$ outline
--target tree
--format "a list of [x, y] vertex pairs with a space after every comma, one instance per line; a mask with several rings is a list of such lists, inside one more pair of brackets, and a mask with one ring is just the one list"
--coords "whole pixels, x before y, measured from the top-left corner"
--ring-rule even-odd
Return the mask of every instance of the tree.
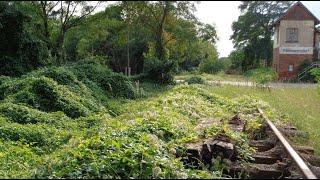
[[[187, 15], [186, 11], [193, 11], [191, 10], [175, 10], [187, 6], [185, 5], [179, 5], [175, 2], [169, 2], [173, 4], [163, 23], [162, 34], [162, 38], [158, 32], [159, 23], [156, 18], [164, 17], [161, 10], [156, 8], [161, 8], [156, 4], [165, 2], [120, 2], [107, 7], [104, 12], [100, 12], [89, 16], [84, 19], [82, 24], [67, 32], [65, 43], [68, 54], [68, 58], [75, 59], [91, 56], [106, 56], [108, 60], [108, 65], [114, 70], [120, 72], [124, 72], [125, 68], [129, 66], [133, 69], [131, 74], [155, 72], [148, 77], [160, 77], [165, 74], [177, 70], [179, 66], [183, 69], [190, 70], [199, 65], [204, 59], [217, 56], [215, 44], [217, 37], [214, 25], [204, 24], [199, 22], [191, 15]], [[163, 47], [163, 59], [160, 59], [160, 54], [158, 50], [159, 44]], [[152, 8], [157, 9], [153, 17], [149, 12]], [[187, 7], [193, 7], [189, 4]], [[185, 12], [184, 16], [181, 12]], [[162, 39], [160, 44], [159, 39]]]
[[[132, 17], [131, 24], [126, 20], [126, 16], [123, 15], [124, 11], [124, 7], [120, 3], [116, 3], [107, 7], [104, 11], [86, 17], [81, 25], [71, 29], [66, 35], [65, 43], [65, 47], [68, 53], [68, 59], [73, 60], [90, 56], [100, 56], [105, 57], [107, 63], [114, 71], [123, 72], [128, 65], [128, 54], [127, 56], [128, 49], [130, 50], [129, 57], [129, 64], [132, 69], [131, 73], [136, 74], [142, 72], [144, 58], [143, 53], [147, 51], [147, 45], [152, 39], [148, 30], [144, 25], [138, 23], [137, 20]], [[137, 2], [127, 2], [128, 4]], [[129, 38], [127, 37], [129, 32]]]
[[199, 27], [198, 32], [199, 36], [203, 41], [207, 41], [213, 44], [215, 44], [218, 39], [217, 33], [214, 25], [206, 24], [199, 22], [198, 23]]
[[193, 12], [195, 9], [194, 4], [190, 2], [186, 2], [164, 1], [157, 1], [153, 2], [137, 2], [134, 4], [136, 9], [139, 13], [137, 18], [140, 22], [142, 24], [146, 25], [150, 30], [152, 32], [155, 43], [156, 57], [161, 60], [166, 60], [165, 53], [166, 45], [173, 39], [167, 35], [166, 29], [170, 24], [175, 23], [175, 19], [180, 18], [190, 19], [194, 18]]
[[[194, 8], [194, 4], [189, 2], [162, 1], [144, 2], [138, 1], [140, 2], [122, 2], [123, 5], [129, 6], [132, 8], [127, 8], [132, 12], [127, 12], [132, 15], [131, 17], [134, 22], [142, 26], [146, 27], [150, 34], [152, 39], [148, 46], [149, 52], [145, 53], [147, 61], [155, 61], [153, 62], [145, 62], [145, 68], [148, 73], [153, 77], [162, 77], [167, 74], [166, 70], [170, 71], [173, 69], [175, 62], [169, 60], [169, 52], [167, 47], [170, 42], [174, 40], [174, 38], [171, 31], [170, 33], [170, 27], [175, 25], [177, 19], [190, 19], [194, 18], [193, 13]], [[148, 66], [152, 64], [155, 66]]]
[[230, 37], [233, 41], [235, 48], [243, 50], [245, 57], [245, 61], [242, 63], [244, 71], [260, 66], [262, 60], [266, 60], [269, 67], [271, 65], [272, 55], [272, 42], [271, 37], [274, 33], [270, 27], [288, 8], [292, 3], [291, 1], [243, 1], [239, 8], [242, 13], [238, 18], [238, 20], [232, 23], [233, 35]]
[[[59, 64], [63, 63], [65, 59], [64, 50], [63, 46], [66, 33], [72, 28], [79, 26], [83, 20], [93, 12], [100, 3], [99, 0], [95, 5], [91, 5], [86, 1], [35, 1], [31, 3], [38, 9], [34, 11], [41, 17], [42, 21], [43, 36], [47, 39], [48, 47], [52, 49], [54, 54], [57, 58]], [[50, 22], [52, 25], [53, 31], [50, 27]], [[50, 38], [54, 38], [51, 40], [50, 42]]]
[[231, 66], [230, 68], [234, 70], [239, 71], [241, 72], [242, 70], [242, 66], [245, 59], [245, 55], [242, 49], [238, 49], [233, 51], [232, 51], [229, 56], [229, 58], [231, 61]]

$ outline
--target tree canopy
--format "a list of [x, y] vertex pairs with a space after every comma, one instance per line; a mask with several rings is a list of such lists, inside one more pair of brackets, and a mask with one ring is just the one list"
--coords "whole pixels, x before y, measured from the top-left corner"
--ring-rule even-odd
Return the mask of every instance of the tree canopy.
[[[33, 63], [35, 55], [40, 61], [28, 69], [32, 69], [49, 64], [63, 65], [69, 61], [73, 62], [83, 58], [94, 56], [104, 60], [107, 65], [117, 72], [124, 72], [127, 68], [131, 67], [131, 74], [138, 74], [143, 73], [162, 81], [172, 73], [181, 70], [190, 70], [198, 67], [201, 62], [209, 60], [216, 60], [218, 56], [215, 45], [218, 39], [214, 24], [201, 23], [194, 15], [196, 9], [194, 2], [167, 1], [139, 1], [135, 2], [125, 1], [116, 2], [106, 7], [104, 11], [93, 13], [100, 2], [90, 3], [83, 1], [23, 1], [19, 2], [2, 2], [1, 7], [4, 12], [11, 11], [15, 13], [0, 13], [1, 18], [6, 18], [1, 23], [1, 35], [15, 24], [14, 31], [8, 33], [13, 35], [1, 40], [5, 42], [15, 42], [4, 48], [10, 48], [10, 51], [4, 50], [7, 54], [3, 53], [2, 56], [18, 59], [13, 62], [21, 64], [22, 70], [29, 61]], [[24, 46], [26, 38], [19, 40], [11, 38], [27, 37], [39, 46], [37, 50], [38, 54], [33, 54], [32, 60], [29, 50], [23, 51], [29, 55], [15, 53]], [[6, 74], [9, 65], [1, 70], [1, 74]], [[13, 64], [12, 60], [2, 60]], [[24, 60], [19, 57], [23, 56]], [[22, 74], [23, 70], [18, 74]], [[19, 18], [9, 17], [14, 16]]]

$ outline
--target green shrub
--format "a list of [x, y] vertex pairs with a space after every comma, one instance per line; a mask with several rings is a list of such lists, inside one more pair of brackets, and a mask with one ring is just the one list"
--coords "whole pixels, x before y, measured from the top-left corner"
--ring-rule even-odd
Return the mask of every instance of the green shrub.
[[0, 86], [0, 100], [2, 100], [6, 98], [7, 96], [18, 92], [23, 89], [23, 87], [27, 86], [28, 82], [22, 79], [14, 78], [11, 78], [3, 80]]
[[[22, 103], [27, 104], [33, 107], [38, 108], [39, 108], [40, 105], [39, 104], [37, 98], [37, 96], [33, 93], [27, 90], [23, 90], [19, 92], [18, 92], [15, 94], [11, 96], [11, 100], [12, 98], [11, 102], [18, 103]], [[7, 98], [7, 102], [8, 100], [9, 98]], [[9, 99], [9, 102], [11, 101]]]
[[311, 69], [310, 72], [312, 76], [314, 76], [317, 82], [320, 83], [320, 68], [313, 68], [315, 69]]
[[101, 84], [103, 88], [104, 89], [110, 93], [113, 97], [117, 97], [134, 98], [135, 96], [135, 90], [132, 84], [126, 76], [119, 74], [113, 73], [113, 74], [102, 79]]
[[204, 78], [203, 78], [200, 76], [192, 76], [185, 81], [189, 84], [204, 84], [205, 82]]
[[30, 123], [34, 124], [39, 123], [46, 123], [54, 125], [55, 124], [59, 125], [61, 121], [72, 121], [62, 113], [50, 113], [42, 112], [36, 109], [31, 108], [23, 105], [21, 105], [10, 103], [1, 103], [0, 106], [0, 114], [4, 115], [9, 121], [18, 123], [22, 124], [26, 124]]
[[94, 103], [91, 103], [90, 100], [86, 100], [85, 97], [81, 97], [76, 95], [63, 86], [59, 86], [56, 82], [48, 78], [44, 77], [40, 77], [40, 78], [33, 82], [33, 90], [38, 97], [39, 107], [40, 109], [48, 112], [57, 111], [62, 111], [66, 113], [70, 117], [75, 118], [88, 115], [89, 111], [88, 105], [94, 105]]
[[92, 60], [90, 61], [82, 61], [71, 66], [59, 67], [54, 67], [44, 68], [25, 75], [20, 78], [8, 78], [2, 77], [0, 87], [0, 100], [4, 100], [7, 102], [27, 104], [42, 111], [49, 112], [62, 111], [70, 117], [75, 118], [88, 115], [91, 112], [96, 112], [102, 109], [101, 102], [105, 103], [109, 97], [135, 98], [138, 92], [133, 86], [129, 78], [121, 74], [112, 72], [98, 62]]
[[265, 84], [272, 81], [277, 79], [277, 73], [271, 68], [260, 68], [251, 70], [245, 72], [244, 75], [245, 76], [254, 80], [256, 83], [261, 84]]
[[312, 76], [314, 76], [319, 85], [318, 86], [318, 90], [320, 95], [320, 68], [313, 68], [315, 69], [311, 69], [310, 72]]
[[76, 82], [76, 76], [71, 72], [65, 68], [61, 67], [52, 67], [50, 68], [46, 68], [41, 74], [56, 81], [60, 84], [67, 85], [71, 85]]
[[176, 61], [169, 60], [166, 56], [164, 60], [159, 59], [155, 54], [155, 46], [151, 45], [148, 53], [144, 55], [145, 57], [144, 68], [148, 78], [156, 82], [156, 83], [165, 84], [174, 84], [173, 72], [177, 69], [178, 65]]
[[203, 61], [199, 66], [199, 70], [202, 72], [213, 74], [215, 74], [222, 71], [226, 71], [231, 65], [231, 64], [230, 60], [225, 58], [220, 58], [222, 59], [208, 59]]
[[90, 111], [96, 112], [100, 110], [102, 107], [97, 99], [92, 96], [93, 92], [84, 85], [83, 83], [75, 81], [72, 85], [60, 85], [52, 79], [39, 75], [41, 77], [28, 76], [18, 79], [13, 79], [4, 83], [0, 85], [0, 97], [6, 101], [6, 102], [21, 103], [27, 104], [33, 107], [47, 112], [62, 111], [70, 117], [75, 118], [82, 116], [86, 116]]
[[[101, 88], [106, 91], [109, 96], [114, 97], [134, 98], [135, 96], [135, 90], [129, 78], [121, 74], [112, 72], [112, 71], [99, 63], [94, 61], [84, 61], [70, 68], [72, 72], [76, 75], [78, 79], [85, 83], [89, 80], [95, 83]], [[88, 86], [91, 87], [93, 86]]]
[[91, 60], [83, 60], [69, 67], [70, 70], [75, 74], [79, 81], [84, 81], [82, 80], [88, 79], [94, 82], [98, 83], [107, 76], [111, 74], [113, 72], [105, 66], [102, 65], [98, 62]]

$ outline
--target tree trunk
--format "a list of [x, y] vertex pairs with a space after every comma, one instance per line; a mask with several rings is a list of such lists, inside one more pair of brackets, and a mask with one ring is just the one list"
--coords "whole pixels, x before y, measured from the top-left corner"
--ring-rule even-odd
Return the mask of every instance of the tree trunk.
[[165, 60], [165, 48], [163, 42], [163, 36], [162, 38], [163, 33], [163, 29], [159, 29], [156, 35], [156, 55], [158, 59], [162, 61], [163, 60]]
[[64, 63], [65, 59], [65, 54], [63, 45], [65, 36], [65, 31], [62, 29], [57, 39], [56, 45], [55, 48], [55, 56], [56, 54], [58, 64], [61, 65]]
[[156, 56], [161, 60], [165, 60], [165, 47], [163, 34], [164, 30], [164, 26], [167, 15], [168, 17], [170, 2], [166, 1], [164, 7], [163, 11], [163, 15], [160, 22], [159, 21], [159, 25], [157, 29], [156, 36]]
[[48, 15], [46, 10], [47, 4], [47, 2], [45, 1], [40, 1], [42, 10], [42, 18], [44, 27], [44, 31], [43, 34], [46, 39], [46, 43], [49, 50], [50, 48], [51, 50], [50, 37], [48, 22]]

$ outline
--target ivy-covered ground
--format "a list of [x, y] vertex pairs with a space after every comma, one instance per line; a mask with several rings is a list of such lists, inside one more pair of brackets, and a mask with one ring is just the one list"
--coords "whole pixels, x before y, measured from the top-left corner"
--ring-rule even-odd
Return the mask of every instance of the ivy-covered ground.
[[[186, 142], [193, 142], [200, 138], [212, 137], [222, 133], [237, 142], [238, 158], [244, 162], [250, 159], [250, 155], [254, 150], [249, 147], [246, 141], [253, 132], [260, 127], [262, 120], [257, 111], [257, 107], [262, 108], [270, 118], [276, 121], [277, 117], [274, 111], [265, 103], [257, 99], [247, 96], [235, 99], [222, 97], [213, 93], [203, 85], [189, 85], [161, 86], [150, 83], [143, 83], [138, 87], [128, 78], [110, 71], [98, 63], [88, 61], [63, 67], [52, 67], [36, 71], [19, 78], [1, 77], [0, 86], [0, 177], [5, 178], [211, 178], [221, 176], [222, 166], [217, 166], [207, 169], [198, 170], [185, 168], [181, 159], [175, 154], [184, 154]], [[238, 113], [247, 123], [246, 132], [232, 132], [226, 122]], [[199, 123], [208, 118], [213, 123], [204, 128], [199, 129]]]

